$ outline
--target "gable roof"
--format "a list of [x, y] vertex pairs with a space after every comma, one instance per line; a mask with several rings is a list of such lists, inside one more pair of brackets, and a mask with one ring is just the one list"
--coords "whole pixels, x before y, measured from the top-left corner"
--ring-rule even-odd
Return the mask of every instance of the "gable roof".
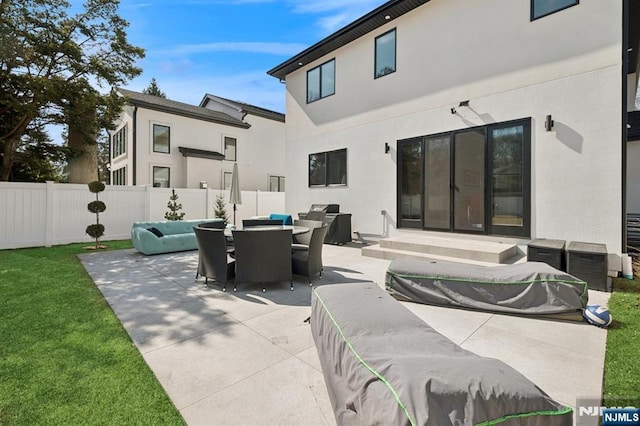
[[249, 104], [242, 102], [232, 100], [207, 93], [203, 98], [199, 106], [201, 107], [205, 107], [209, 100], [214, 100], [235, 108], [240, 112], [257, 116], [264, 118], [282, 122], [285, 122], [285, 114]]
[[281, 80], [285, 79], [286, 75], [340, 48], [397, 18], [428, 2], [430, 0], [391, 0], [329, 36], [267, 72], [268, 74]]
[[205, 108], [142, 93], [120, 88], [118, 88], [118, 92], [128, 98], [128, 103], [132, 105], [152, 110], [173, 114], [205, 121], [243, 128], [249, 128], [250, 125], [227, 114]]

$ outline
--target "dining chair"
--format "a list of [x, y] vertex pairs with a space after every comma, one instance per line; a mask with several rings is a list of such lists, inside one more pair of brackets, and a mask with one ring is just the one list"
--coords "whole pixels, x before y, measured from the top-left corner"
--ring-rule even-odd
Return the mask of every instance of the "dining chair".
[[291, 290], [293, 290], [292, 271], [292, 255], [291, 251], [292, 235], [292, 230], [268, 230], [254, 231], [232, 230], [234, 243], [236, 264], [234, 292], [237, 290], [237, 283], [263, 283], [262, 291], [265, 292], [265, 283], [289, 281]]
[[235, 270], [235, 261], [229, 257], [229, 251], [224, 233], [222, 229], [206, 228], [196, 226], [194, 228], [198, 249], [198, 267], [196, 275], [196, 280], [200, 276], [205, 276], [205, 284], [208, 284], [208, 279], [211, 279], [222, 284], [222, 290], [226, 291], [226, 283], [233, 278]]
[[295, 219], [294, 222], [294, 226], [300, 226], [304, 227], [309, 228], [310, 232], [305, 233], [292, 236], [295, 244], [294, 243], [294, 248], [299, 244], [309, 246], [312, 233], [311, 231], [315, 228], [323, 226], [323, 221], [318, 221], [302, 219]]
[[329, 226], [325, 224], [321, 226], [314, 228], [310, 231], [310, 241], [305, 250], [304, 245], [295, 244], [292, 254], [292, 270], [293, 274], [307, 276], [310, 285], [312, 285], [312, 278], [317, 274], [322, 277], [323, 266], [322, 257], [322, 251], [325, 237]]
[[198, 226], [202, 228], [219, 229], [225, 229], [226, 224], [225, 224], [224, 220], [212, 220], [214, 221], [204, 222], [199, 224]]
[[283, 223], [281, 219], [243, 219], [242, 224], [243, 224], [243, 228], [254, 226], [260, 226], [279, 225], [283, 225]]

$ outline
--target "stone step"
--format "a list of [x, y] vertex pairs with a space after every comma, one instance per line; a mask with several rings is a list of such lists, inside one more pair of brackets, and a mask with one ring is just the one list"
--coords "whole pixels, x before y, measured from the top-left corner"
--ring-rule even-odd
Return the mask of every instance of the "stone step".
[[404, 235], [402, 236], [387, 238], [380, 241], [380, 248], [410, 252], [415, 252], [420, 254], [440, 256], [497, 264], [503, 263], [512, 258], [518, 254], [517, 245], [508, 243], [475, 240], [469, 239], [451, 238], [421, 235]]
[[363, 247], [361, 251], [363, 256], [387, 260], [406, 259], [410, 259], [426, 261], [433, 261], [469, 264], [481, 266], [497, 266], [497, 263], [486, 262], [455, 257], [444, 256], [425, 253], [421, 253], [414, 251], [400, 250], [380, 247], [379, 245], [374, 245], [376, 246]]

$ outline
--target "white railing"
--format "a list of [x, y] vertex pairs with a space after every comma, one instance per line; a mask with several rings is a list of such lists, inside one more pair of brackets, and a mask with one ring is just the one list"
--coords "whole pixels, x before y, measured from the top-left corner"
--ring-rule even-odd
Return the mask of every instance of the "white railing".
[[[87, 225], [95, 223], [95, 215], [87, 211], [87, 204], [96, 199], [85, 184], [26, 183], [0, 182], [0, 249], [46, 246], [76, 242], [89, 242], [93, 239], [84, 233]], [[109, 186], [98, 196], [106, 205], [106, 211], [100, 215], [100, 220], [105, 226], [104, 240], [129, 239], [132, 222], [163, 220], [172, 189], [144, 186]], [[206, 219], [214, 217], [214, 202], [217, 194], [224, 194], [229, 219], [233, 223], [233, 206], [228, 203], [229, 191], [210, 189], [175, 189], [186, 219]], [[237, 205], [236, 222], [240, 223], [242, 219], [274, 213], [284, 213], [285, 200], [283, 192], [242, 191], [242, 205]]]

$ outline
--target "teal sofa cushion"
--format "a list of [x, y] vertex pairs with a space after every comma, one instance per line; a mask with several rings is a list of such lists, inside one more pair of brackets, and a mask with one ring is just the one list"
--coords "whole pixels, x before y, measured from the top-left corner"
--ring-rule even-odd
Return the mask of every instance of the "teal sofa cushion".
[[[205, 222], [210, 222], [217, 219], [202, 219], [200, 220], [166, 221], [136, 222], [132, 225], [131, 234], [132, 245], [139, 251], [146, 255], [184, 251], [193, 250], [197, 250], [197, 243], [193, 227]], [[150, 231], [153, 227], [154, 231]]]

